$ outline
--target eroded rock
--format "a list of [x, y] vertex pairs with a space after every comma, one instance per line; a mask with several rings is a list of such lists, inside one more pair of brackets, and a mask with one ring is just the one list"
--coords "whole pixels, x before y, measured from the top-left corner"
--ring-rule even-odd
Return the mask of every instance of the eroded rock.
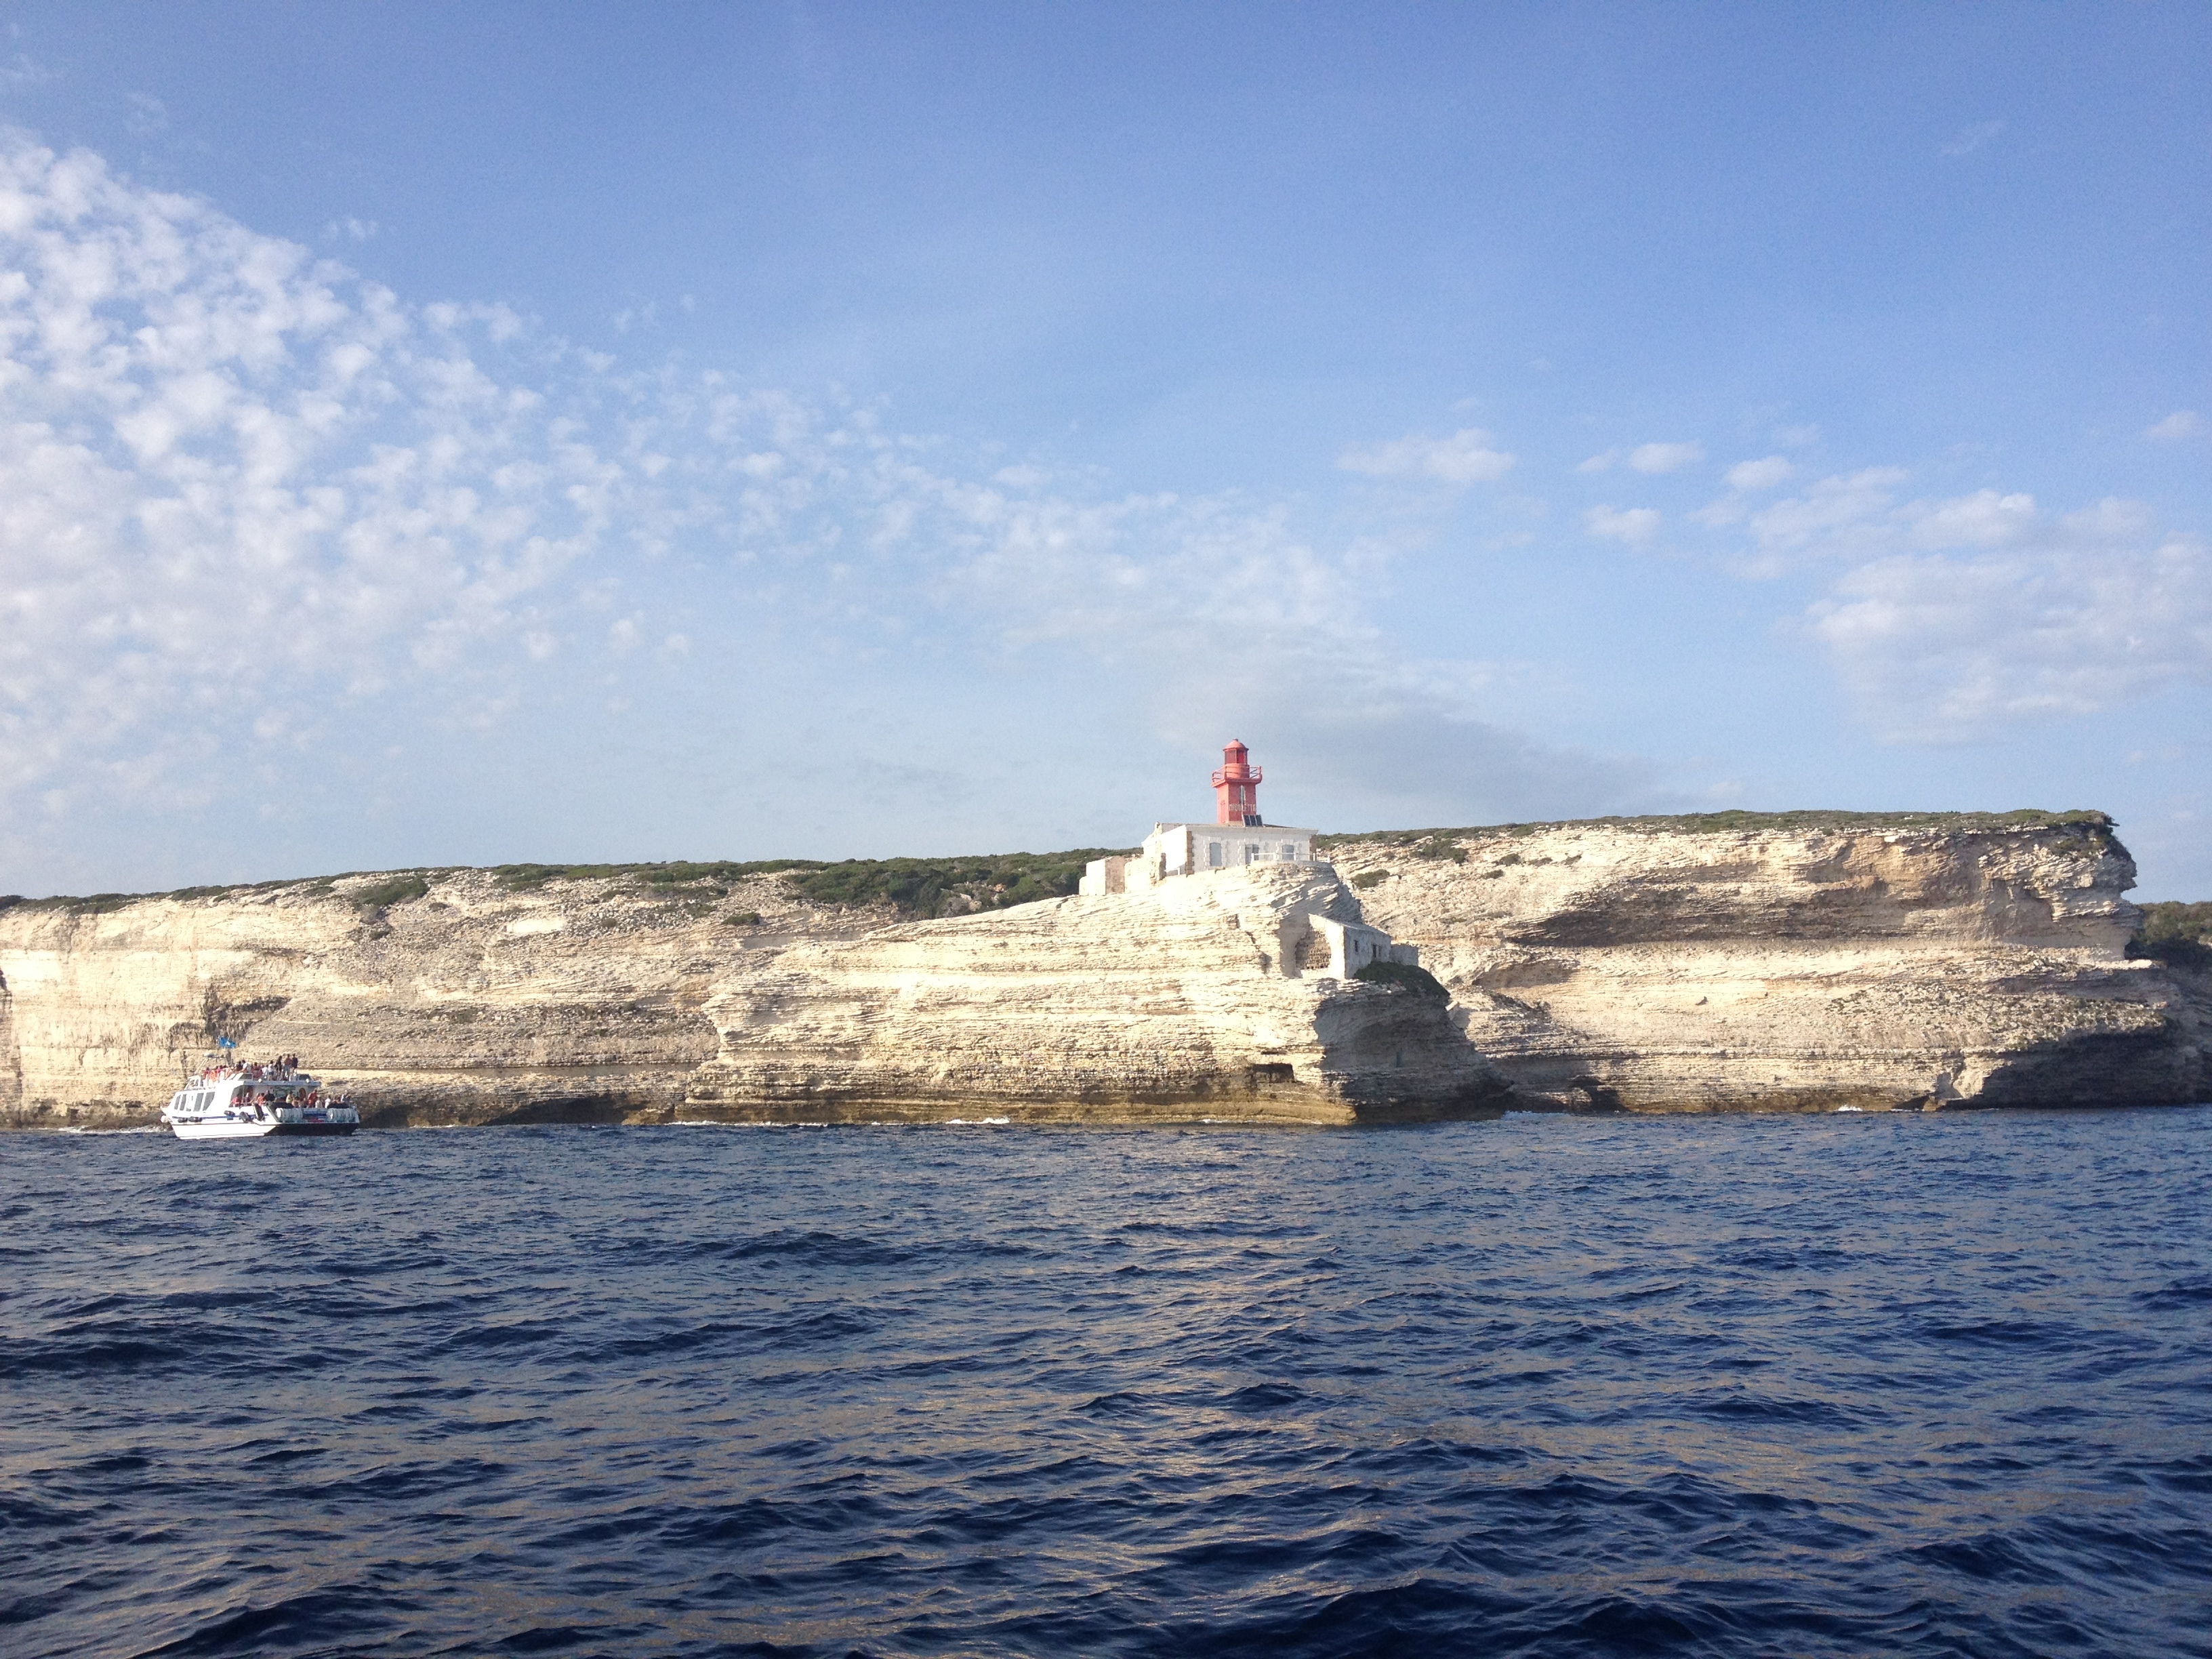
[[[1419, 838], [1358, 836], [1334, 846], [1336, 870], [1280, 867], [1178, 879], [1139, 896], [1059, 900], [928, 922], [801, 901], [775, 875], [672, 893], [622, 879], [562, 879], [514, 892], [486, 871], [418, 872], [422, 892], [364, 909], [356, 894], [415, 890], [381, 876], [119, 903], [93, 913], [22, 905], [0, 910], [0, 1123], [47, 1127], [143, 1125], [221, 1035], [255, 1054], [294, 1052], [351, 1087], [374, 1123], [994, 1116], [1138, 1121], [1207, 1116], [1336, 1122], [1492, 1112], [1508, 1097], [1570, 1109], [1669, 1111], [2170, 1103], [2207, 1097], [2212, 981], [2127, 955], [2133, 863], [2100, 827], [1698, 830], [1588, 823]], [[1365, 921], [1417, 946], [1451, 1003], [1344, 979], [1341, 939]]]
[[1839, 1106], [2170, 1103], [2206, 1097], [2201, 1002], [2164, 966], [2124, 955], [2138, 913], [2124, 897], [2136, 873], [2126, 850], [2099, 824], [1990, 829], [1674, 830], [1648, 823], [1634, 828], [1588, 823], [1466, 834], [1443, 850], [1382, 836], [1339, 842], [1329, 850], [1376, 923], [1421, 947], [1424, 963], [1448, 985], [1467, 1036], [1522, 1086], [1564, 1107], [1658, 1111], [1834, 1109]]
[[830, 1121], [944, 1116], [955, 1109], [1032, 1121], [1089, 1118], [1262, 1120], [1328, 1123], [1413, 1121], [1498, 1113], [1511, 1091], [1433, 999], [1347, 976], [1346, 934], [1364, 935], [1357, 902], [1325, 866], [1260, 866], [1182, 878], [1137, 892], [1057, 899], [992, 914], [888, 928], [856, 940], [795, 945], [770, 969], [715, 1002], [722, 1048], [690, 1088], [688, 1112], [750, 1119]]

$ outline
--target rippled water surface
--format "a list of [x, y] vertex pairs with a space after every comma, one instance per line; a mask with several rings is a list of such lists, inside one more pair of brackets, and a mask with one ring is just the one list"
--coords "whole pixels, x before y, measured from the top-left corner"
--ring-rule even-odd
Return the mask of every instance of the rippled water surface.
[[1542, 1118], [1389, 1132], [527, 1128], [190, 1146], [153, 1135], [4, 1137], [0, 1157], [0, 1648], [11, 1654], [484, 1652], [919, 1654], [2212, 1654], [2212, 1108], [2175, 1111], [1620, 1121]]

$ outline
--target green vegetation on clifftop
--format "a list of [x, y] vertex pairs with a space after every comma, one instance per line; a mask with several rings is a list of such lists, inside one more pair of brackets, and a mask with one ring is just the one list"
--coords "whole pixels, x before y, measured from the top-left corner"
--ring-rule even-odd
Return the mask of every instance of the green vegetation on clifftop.
[[659, 890], [705, 883], [723, 885], [753, 876], [818, 867], [813, 861], [783, 859], [750, 861], [698, 861], [681, 860], [640, 864], [511, 864], [492, 867], [500, 886], [509, 891], [533, 890], [556, 880], [619, 879]]
[[[507, 892], [532, 892], [556, 882], [605, 882], [644, 896], [683, 902], [694, 909], [709, 908], [746, 878], [781, 875], [796, 896], [813, 903], [854, 907], [883, 906], [905, 915], [927, 918], [995, 908], [1074, 893], [1086, 862], [1118, 849], [1080, 848], [1053, 853], [823, 861], [791, 859], [609, 864], [509, 864], [486, 871]], [[412, 871], [349, 872], [341, 875], [187, 888], [159, 893], [62, 896], [33, 899], [0, 894], [0, 912], [17, 908], [76, 915], [105, 915], [142, 902], [216, 900], [254, 896], [336, 898], [362, 910], [379, 910], [426, 896], [434, 878], [473, 872], [427, 867]], [[727, 918], [750, 926], [760, 922], [759, 913], [744, 910]], [[374, 884], [343, 890], [337, 884], [371, 878]]]
[[2143, 920], [2128, 950], [2131, 956], [2153, 958], [2202, 971], [2212, 971], [2212, 902], [2184, 902], [2168, 901], [2142, 905]]
[[1765, 812], [1735, 810], [1687, 815], [1649, 815], [1509, 823], [1468, 827], [1338, 833], [1316, 836], [1317, 848], [1360, 843], [1413, 848], [1417, 857], [1451, 858], [1451, 843], [1462, 838], [1530, 836], [1544, 830], [1601, 828], [1652, 835], [1849, 830], [1923, 830], [1986, 833], [2079, 826], [2108, 836], [2114, 821], [2103, 811], [2022, 809], [2008, 811], [1863, 811], [1821, 809]]
[[814, 867], [786, 878], [796, 894], [815, 902], [851, 906], [886, 904], [905, 914], [929, 917], [995, 908], [1075, 893], [1085, 863], [1116, 849], [1084, 848], [1047, 854], [1014, 854], [964, 858], [855, 860]]
[[358, 890], [346, 896], [349, 901], [363, 910], [380, 909], [426, 896], [428, 890], [427, 880], [418, 875], [406, 875], [395, 878], [369, 889]]

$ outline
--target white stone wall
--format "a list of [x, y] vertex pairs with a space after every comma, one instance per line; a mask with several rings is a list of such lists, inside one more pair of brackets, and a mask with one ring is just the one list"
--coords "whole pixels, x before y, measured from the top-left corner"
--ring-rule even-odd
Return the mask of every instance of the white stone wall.
[[1156, 823], [1138, 855], [1113, 857], [1090, 862], [1078, 890], [1085, 896], [1100, 896], [1144, 888], [1171, 877], [1262, 864], [1312, 864], [1314, 830], [1269, 825], [1254, 827], [1207, 823]]
[[1304, 914], [1292, 919], [1310, 931], [1306, 939], [1294, 943], [1286, 937], [1283, 958], [1285, 973], [1343, 980], [1356, 976], [1359, 969], [1377, 960], [1396, 962], [1409, 966], [1419, 966], [1418, 947], [1395, 943], [1382, 931], [1360, 924], [1340, 923], [1319, 915]]
[[1233, 868], [1256, 863], [1313, 863], [1313, 830], [1279, 826], [1249, 826], [1212, 823], [1158, 823], [1145, 844], [1145, 853], [1159, 860], [1162, 875], [1196, 873], [1212, 869]]

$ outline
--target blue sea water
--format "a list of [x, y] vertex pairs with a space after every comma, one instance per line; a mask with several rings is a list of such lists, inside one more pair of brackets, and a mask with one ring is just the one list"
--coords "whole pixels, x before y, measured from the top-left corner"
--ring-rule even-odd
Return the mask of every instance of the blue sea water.
[[13, 1135], [0, 1145], [0, 1649], [9, 1654], [2212, 1655], [2212, 1107], [2167, 1111], [1638, 1120], [1546, 1117], [1381, 1132], [540, 1127], [189, 1146], [155, 1135]]

